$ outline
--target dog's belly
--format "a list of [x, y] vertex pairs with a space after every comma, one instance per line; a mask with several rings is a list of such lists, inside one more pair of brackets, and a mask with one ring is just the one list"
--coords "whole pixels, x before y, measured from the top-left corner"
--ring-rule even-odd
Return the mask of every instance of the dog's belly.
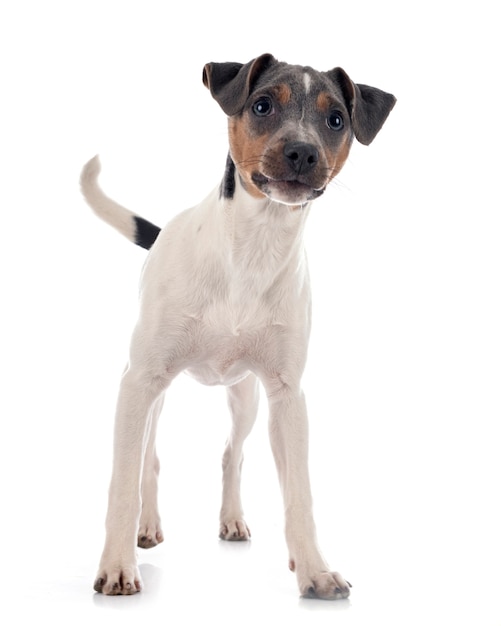
[[221, 336], [211, 349], [206, 345], [189, 364], [185, 371], [199, 382], [206, 385], [233, 385], [247, 376], [250, 370], [250, 361], [247, 344], [242, 336], [229, 338]]
[[231, 386], [243, 380], [251, 371], [242, 363], [232, 363], [227, 369], [223, 370], [208, 363], [192, 366], [186, 370], [186, 373], [202, 384], [207, 385], [222, 385]]
[[244, 379], [249, 373], [249, 367], [245, 360], [222, 354], [214, 358], [191, 365], [185, 372], [204, 385], [223, 385], [230, 386]]

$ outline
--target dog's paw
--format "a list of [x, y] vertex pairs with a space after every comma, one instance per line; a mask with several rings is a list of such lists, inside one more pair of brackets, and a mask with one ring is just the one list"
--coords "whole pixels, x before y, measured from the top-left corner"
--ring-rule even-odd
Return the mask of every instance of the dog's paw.
[[300, 585], [301, 596], [305, 598], [314, 598], [328, 600], [335, 600], [349, 598], [350, 592], [351, 584], [343, 579], [343, 578], [338, 572], [322, 572], [312, 576], [310, 580], [301, 584]]
[[226, 522], [222, 522], [220, 528], [219, 538], [224, 540], [231, 541], [245, 541], [250, 539], [251, 535], [250, 531], [245, 521], [241, 520], [234, 520]]
[[163, 542], [164, 538], [159, 522], [154, 524], [141, 524], [138, 532], [137, 543], [138, 547], [146, 549], [152, 548]]
[[142, 583], [138, 568], [134, 567], [118, 567], [107, 570], [104, 568], [99, 572], [94, 583], [94, 590], [105, 595], [132, 595], [142, 590]]

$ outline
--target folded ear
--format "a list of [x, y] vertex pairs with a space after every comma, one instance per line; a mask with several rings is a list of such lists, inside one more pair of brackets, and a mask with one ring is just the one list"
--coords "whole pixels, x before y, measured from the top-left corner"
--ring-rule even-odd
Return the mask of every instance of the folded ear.
[[227, 115], [231, 116], [241, 111], [257, 79], [265, 69], [278, 62], [271, 54], [264, 54], [246, 64], [229, 62], [225, 63], [209, 63], [205, 65], [203, 72], [203, 83], [210, 91], [212, 95]]
[[376, 88], [361, 84], [357, 84], [352, 81], [343, 69], [338, 67], [326, 73], [329, 77], [341, 90], [351, 116], [351, 120], [354, 133], [358, 141], [365, 145], [370, 144], [381, 128], [396, 102], [396, 98], [392, 95]]

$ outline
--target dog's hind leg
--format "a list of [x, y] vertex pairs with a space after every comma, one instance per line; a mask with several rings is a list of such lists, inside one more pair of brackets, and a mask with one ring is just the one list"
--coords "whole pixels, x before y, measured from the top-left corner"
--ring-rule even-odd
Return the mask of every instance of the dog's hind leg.
[[250, 539], [250, 532], [244, 520], [240, 494], [241, 471], [243, 460], [243, 445], [255, 422], [257, 414], [259, 397], [259, 382], [254, 374], [249, 374], [245, 379], [234, 385], [227, 388], [228, 403], [232, 420], [232, 426], [230, 435], [227, 441], [223, 457], [223, 488], [222, 505], [220, 515], [220, 538], [231, 541], [238, 541]]
[[161, 527], [161, 522], [158, 507], [158, 478], [160, 467], [159, 459], [156, 453], [155, 441], [158, 421], [163, 405], [164, 394], [161, 394], [154, 403], [152, 410], [151, 423], [147, 446], [145, 453], [141, 486], [141, 495], [142, 505], [138, 536], [138, 546], [142, 548], [151, 548], [162, 542], [164, 538]]

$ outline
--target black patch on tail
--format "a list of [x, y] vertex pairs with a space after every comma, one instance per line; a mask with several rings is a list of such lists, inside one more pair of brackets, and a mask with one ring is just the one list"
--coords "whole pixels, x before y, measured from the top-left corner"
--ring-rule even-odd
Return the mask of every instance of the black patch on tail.
[[226, 167], [224, 177], [221, 183], [220, 190], [220, 196], [229, 199], [233, 198], [235, 190], [235, 165], [231, 158], [229, 153], [226, 162]]
[[134, 216], [135, 226], [135, 243], [140, 246], [146, 249], [150, 249], [158, 236], [161, 230], [159, 227], [148, 221], [138, 216]]

